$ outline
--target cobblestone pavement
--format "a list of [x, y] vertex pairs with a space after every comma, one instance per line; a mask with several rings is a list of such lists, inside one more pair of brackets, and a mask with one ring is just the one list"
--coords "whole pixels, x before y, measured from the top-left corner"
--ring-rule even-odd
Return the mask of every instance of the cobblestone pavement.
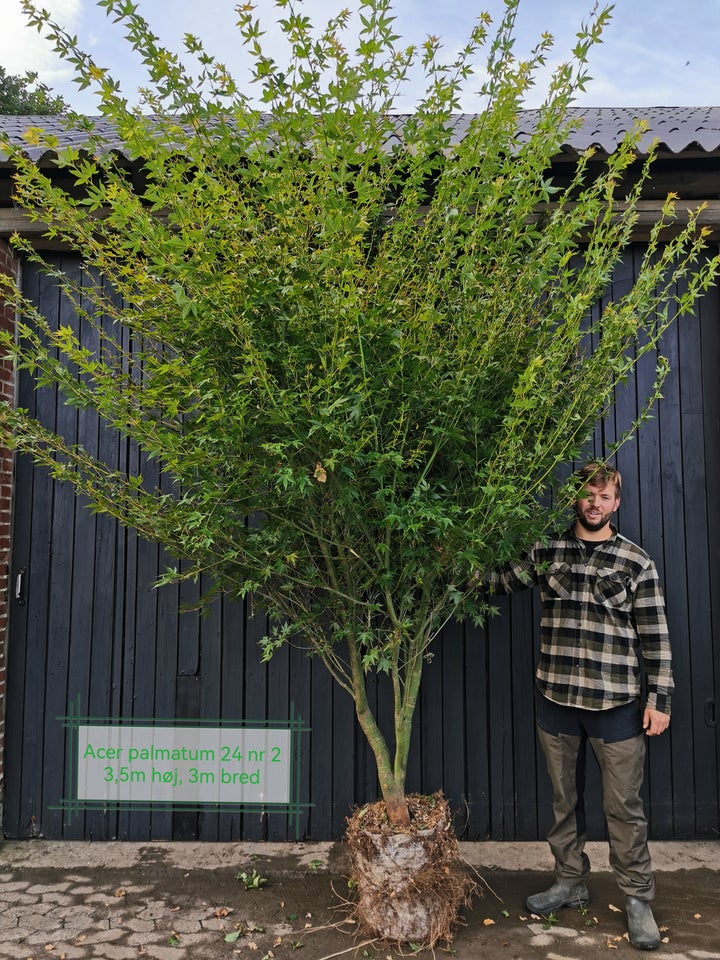
[[[341, 844], [156, 844], [52, 842], [38, 840], [0, 844], [0, 957], [4, 960], [72, 960], [132, 960], [139, 957], [157, 960], [235, 960], [239, 957], [255, 960], [328, 960], [337, 958], [385, 960], [416, 955], [410, 948], [400, 951], [362, 935], [351, 921], [348, 905], [347, 865]], [[554, 922], [529, 916], [523, 907], [525, 897], [549, 884], [548, 861], [545, 844], [464, 844], [462, 853], [477, 872], [481, 891], [467, 911], [452, 943], [437, 945], [434, 958], [453, 957], [463, 960], [587, 960], [641, 957], [626, 941], [623, 901], [608, 870], [603, 844], [590, 854], [597, 868], [590, 885], [592, 900], [588, 910], [563, 909]], [[653, 849], [658, 874], [658, 895], [653, 907], [665, 941], [656, 955], [661, 960], [720, 960], [720, 843], [656, 845]], [[250, 888], [237, 876], [244, 873]]]

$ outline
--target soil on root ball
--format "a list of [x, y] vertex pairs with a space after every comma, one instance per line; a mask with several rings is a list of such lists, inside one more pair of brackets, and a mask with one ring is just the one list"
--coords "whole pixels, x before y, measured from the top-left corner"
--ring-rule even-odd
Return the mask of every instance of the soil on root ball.
[[391, 941], [431, 947], [440, 940], [450, 941], [454, 924], [462, 906], [468, 903], [475, 887], [460, 856], [448, 803], [441, 794], [428, 796], [409, 795], [410, 828], [399, 828], [390, 824], [382, 801], [360, 808], [349, 818], [346, 836], [352, 865], [352, 875], [357, 895], [357, 915], [362, 926], [374, 935]]

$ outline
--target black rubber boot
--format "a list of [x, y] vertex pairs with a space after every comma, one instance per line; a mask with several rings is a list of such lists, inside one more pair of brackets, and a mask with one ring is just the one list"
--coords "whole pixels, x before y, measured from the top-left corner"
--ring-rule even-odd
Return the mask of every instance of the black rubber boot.
[[564, 906], [585, 906], [589, 901], [589, 894], [584, 881], [576, 882], [559, 881], [547, 890], [537, 894], [529, 896], [526, 901], [527, 908], [534, 913], [544, 915], [554, 912]]
[[660, 946], [661, 940], [660, 934], [651, 909], [649, 902], [640, 900], [632, 896], [626, 896], [626, 904], [629, 936], [631, 944], [638, 949], [655, 950]]

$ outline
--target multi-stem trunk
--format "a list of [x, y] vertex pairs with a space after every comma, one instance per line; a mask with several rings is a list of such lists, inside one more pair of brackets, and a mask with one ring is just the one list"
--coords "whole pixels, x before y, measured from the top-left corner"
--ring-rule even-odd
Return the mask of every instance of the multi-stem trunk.
[[408, 804], [405, 789], [412, 724], [420, 682], [423, 662], [419, 644], [404, 666], [402, 677], [400, 673], [399, 659], [395, 661], [392, 679], [394, 695], [394, 751], [393, 756], [368, 703], [364, 673], [359, 647], [351, 640], [348, 645], [352, 677], [353, 698], [359, 723], [375, 756], [379, 782], [388, 817], [391, 823], [400, 827], [407, 827], [410, 823]]
[[[345, 612], [338, 611], [339, 617], [346, 625], [349, 670], [345, 677], [354, 702], [358, 721], [374, 754], [381, 791], [390, 823], [400, 827], [410, 826], [410, 820], [405, 788], [412, 725], [421, 677], [426, 638], [421, 631], [415, 635], [408, 635], [403, 628], [397, 615], [391, 592], [387, 589], [386, 594], [388, 621], [392, 624], [396, 637], [395, 650], [390, 669], [394, 701], [394, 752], [393, 756], [368, 702], [361, 643], [357, 632], [355, 603], [351, 603]], [[316, 526], [318, 544], [326, 573], [337, 595], [352, 596], [352, 585], [346, 582], [344, 591], [341, 587], [338, 566], [329, 548], [327, 540]], [[426, 623], [427, 595], [420, 605], [418, 623]]]

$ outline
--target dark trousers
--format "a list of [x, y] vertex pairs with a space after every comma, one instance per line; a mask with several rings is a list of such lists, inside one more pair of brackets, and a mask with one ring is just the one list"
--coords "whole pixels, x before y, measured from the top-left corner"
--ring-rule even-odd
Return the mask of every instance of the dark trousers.
[[644, 775], [645, 743], [640, 705], [635, 702], [604, 711], [591, 711], [562, 706], [538, 695], [537, 712], [538, 736], [545, 756], [553, 790], [554, 823], [548, 835], [548, 841], [555, 860], [556, 879], [566, 881], [579, 881], [589, 874], [590, 864], [584, 849], [587, 837], [584, 803], [585, 772], [588, 740], [599, 763], [602, 779], [604, 809], [609, 839], [609, 860], [622, 893], [644, 900], [653, 899], [655, 887], [647, 841], [647, 822], [640, 793]]

